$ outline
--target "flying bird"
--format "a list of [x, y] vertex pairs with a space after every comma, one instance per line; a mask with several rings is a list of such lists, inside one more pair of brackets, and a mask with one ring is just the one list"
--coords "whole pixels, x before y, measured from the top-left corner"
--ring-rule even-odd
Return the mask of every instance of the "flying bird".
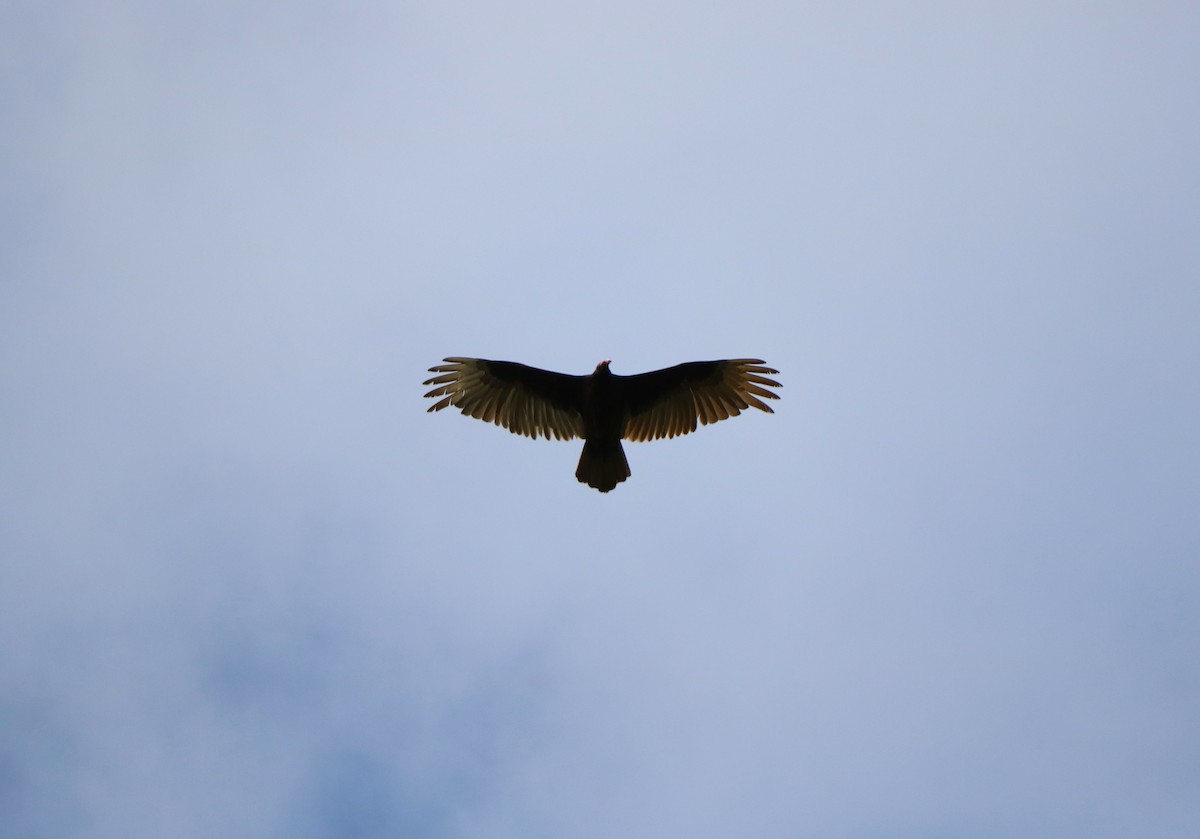
[[576, 472], [577, 480], [602, 492], [609, 492], [631, 475], [621, 440], [647, 441], [695, 432], [698, 422], [705, 425], [735, 416], [748, 407], [774, 413], [762, 399], [778, 399], [778, 395], [769, 389], [782, 386], [767, 376], [779, 374], [758, 358], [691, 362], [629, 377], [611, 373], [608, 360], [600, 362], [591, 375], [567, 375], [512, 362], [451, 356], [428, 371], [437, 374], [422, 384], [436, 386], [424, 396], [439, 400], [428, 409], [430, 413], [453, 405], [466, 415], [499, 425], [516, 434], [565, 440], [583, 437], [584, 445]]

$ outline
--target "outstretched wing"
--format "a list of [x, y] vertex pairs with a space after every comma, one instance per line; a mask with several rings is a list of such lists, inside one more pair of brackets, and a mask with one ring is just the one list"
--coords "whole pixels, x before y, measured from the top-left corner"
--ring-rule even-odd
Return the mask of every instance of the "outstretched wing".
[[762, 399], [779, 399], [778, 395], [765, 388], [782, 386], [767, 376], [779, 373], [755, 358], [684, 363], [673, 367], [638, 375], [616, 377], [630, 412], [624, 437], [632, 441], [644, 441], [685, 434], [696, 430], [698, 422], [708, 424], [735, 416], [750, 406], [769, 413], [774, 412]]
[[564, 440], [583, 436], [582, 407], [584, 377], [557, 373], [511, 362], [449, 356], [443, 364], [430, 368], [430, 372], [439, 374], [425, 381], [424, 385], [437, 385], [424, 396], [441, 399], [428, 409], [431, 413], [450, 406], [458, 408], [466, 415], [502, 426], [512, 432], [535, 438], [539, 436]]

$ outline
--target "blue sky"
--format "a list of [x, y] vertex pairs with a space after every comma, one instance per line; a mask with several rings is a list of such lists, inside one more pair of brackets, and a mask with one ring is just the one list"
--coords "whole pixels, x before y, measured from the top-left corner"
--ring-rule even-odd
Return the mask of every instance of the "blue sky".
[[[0, 834], [16, 837], [727, 837], [1192, 837], [1200, 830], [1200, 569], [1200, 381], [1200, 13], [1189, 4], [602, 4], [259, 4], [7, 3], [0, 19], [0, 707]], [[606, 358], [622, 374], [703, 358], [762, 357], [783, 373], [777, 414], [745, 416], [678, 440], [627, 447], [633, 478], [605, 496], [574, 481], [579, 444], [533, 442], [448, 412], [426, 415], [420, 380], [446, 354], [504, 358], [580, 374]]]

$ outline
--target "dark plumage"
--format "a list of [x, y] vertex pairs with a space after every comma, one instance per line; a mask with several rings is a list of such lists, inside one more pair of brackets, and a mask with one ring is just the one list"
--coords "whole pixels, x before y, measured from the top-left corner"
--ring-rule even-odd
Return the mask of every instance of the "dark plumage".
[[777, 394], [765, 388], [782, 386], [766, 376], [779, 374], [758, 359], [742, 359], [692, 362], [634, 376], [613, 375], [603, 360], [592, 375], [566, 375], [511, 362], [450, 356], [429, 371], [438, 374], [423, 383], [436, 386], [425, 395], [439, 400], [429, 409], [430, 413], [453, 405], [469, 416], [505, 427], [513, 433], [564, 440], [583, 438], [585, 442], [576, 473], [578, 480], [606, 493], [630, 475], [621, 440], [645, 441], [690, 433], [698, 426], [733, 417], [750, 406], [772, 414], [772, 410], [762, 399], [778, 399]]

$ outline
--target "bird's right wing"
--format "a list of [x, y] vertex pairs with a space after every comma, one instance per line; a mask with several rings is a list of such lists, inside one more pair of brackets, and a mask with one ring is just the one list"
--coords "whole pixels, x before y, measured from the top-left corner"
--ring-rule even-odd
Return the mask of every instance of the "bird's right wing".
[[778, 395], [765, 388], [782, 386], [767, 376], [779, 374], [757, 358], [684, 363], [673, 367], [638, 375], [617, 377], [630, 413], [624, 437], [632, 441], [644, 441], [686, 434], [696, 430], [698, 421], [706, 425], [740, 414], [741, 410], [751, 407], [770, 413], [774, 411], [761, 399], [779, 399]]
[[512, 362], [458, 357], [448, 357], [443, 364], [430, 368], [430, 372], [439, 374], [425, 381], [424, 385], [437, 385], [424, 396], [439, 399], [428, 411], [437, 411], [449, 406], [457, 407], [466, 415], [499, 425], [517, 434], [566, 440], [583, 436], [582, 407], [584, 377], [557, 373]]

